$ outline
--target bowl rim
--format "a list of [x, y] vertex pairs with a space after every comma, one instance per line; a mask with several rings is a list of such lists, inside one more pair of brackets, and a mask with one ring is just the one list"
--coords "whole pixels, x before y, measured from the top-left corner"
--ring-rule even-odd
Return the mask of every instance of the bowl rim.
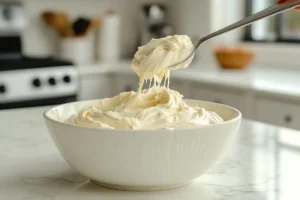
[[184, 101], [195, 101], [212, 104], [225, 107], [230, 109], [238, 113], [239, 114], [235, 117], [229, 120], [223, 122], [219, 124], [215, 124], [204, 126], [200, 126], [184, 128], [176, 129], [154, 129], [156, 130], [150, 129], [112, 129], [104, 128], [88, 127], [82, 126], [75, 124], [71, 124], [56, 120], [52, 118], [47, 115], [50, 111], [60, 106], [77, 103], [84, 102], [90, 102], [99, 100], [101, 99], [93, 99], [95, 100], [90, 100], [78, 101], [60, 104], [57, 105], [47, 109], [43, 112], [43, 118], [47, 120], [52, 122], [53, 123], [84, 130], [90, 129], [91, 130], [103, 130], [111, 132], [148, 132], [162, 132], [160, 131], [169, 132], [175, 132], [180, 131], [180, 132], [188, 130], [202, 129], [206, 128], [210, 128], [220, 126], [227, 124], [233, 123], [242, 119], [242, 113], [237, 109], [233, 107], [223, 104], [207, 101], [198, 100], [194, 99], [184, 99]]

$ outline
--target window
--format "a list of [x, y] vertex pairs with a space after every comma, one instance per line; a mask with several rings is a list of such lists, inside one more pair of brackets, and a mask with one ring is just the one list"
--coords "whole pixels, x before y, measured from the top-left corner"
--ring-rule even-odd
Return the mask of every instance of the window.
[[[277, 42], [296, 43], [300, 43], [300, 11], [290, 10], [278, 15], [261, 20], [247, 27], [246, 26], [246, 31], [244, 37], [244, 41], [265, 42]], [[246, 14], [247, 16], [262, 10], [274, 4], [277, 0], [246, 0]]]

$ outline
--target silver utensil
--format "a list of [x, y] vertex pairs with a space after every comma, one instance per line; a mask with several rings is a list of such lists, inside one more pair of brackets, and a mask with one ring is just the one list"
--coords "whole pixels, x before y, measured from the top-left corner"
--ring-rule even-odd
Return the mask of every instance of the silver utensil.
[[261, 19], [278, 14], [285, 11], [293, 8], [299, 5], [300, 5], [300, 0], [289, 0], [284, 3], [278, 3], [263, 10], [250, 16], [243, 19], [224, 28], [210, 34], [202, 38], [194, 45], [194, 49], [193, 50], [189, 56], [183, 60], [168, 67], [170, 69], [175, 67], [180, 64], [185, 62], [191, 58], [195, 53], [198, 47], [204, 42], [212, 38], [217, 36], [235, 29], [249, 25], [254, 22]]

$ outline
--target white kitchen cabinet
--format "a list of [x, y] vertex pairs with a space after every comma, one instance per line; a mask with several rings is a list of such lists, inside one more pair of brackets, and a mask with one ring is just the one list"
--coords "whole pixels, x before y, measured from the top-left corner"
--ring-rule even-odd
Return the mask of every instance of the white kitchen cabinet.
[[242, 113], [244, 117], [247, 117], [248, 115], [247, 103], [246, 94], [245, 94], [241, 91], [233, 91], [229, 89], [222, 89], [209, 86], [208, 85], [209, 89], [193, 85], [192, 90], [192, 95], [193, 99], [201, 100], [206, 101], [210, 101], [212, 102], [224, 104], [239, 109]]
[[111, 97], [112, 95], [114, 85], [113, 80], [111, 75], [103, 74], [97, 74], [93, 75], [81, 76], [80, 85], [79, 100], [84, 100], [99, 99]]
[[191, 97], [190, 88], [190, 82], [186, 80], [178, 79], [171, 79], [170, 85], [170, 89], [177, 91], [183, 95], [185, 99], [189, 98], [193, 98]]
[[[183, 94], [185, 98], [195, 99], [215, 102], [229, 105], [238, 109], [242, 112], [243, 117], [300, 130], [300, 107], [299, 90], [294, 86], [299, 84], [296, 73], [284, 72], [279, 71], [278, 74], [273, 71], [267, 72], [256, 69], [250, 73], [248, 71], [242, 72], [236, 72], [232, 73], [227, 71], [215, 73], [212, 71], [211, 83], [207, 77], [210, 73], [199, 77], [197, 80], [190, 80], [188, 75], [177, 74], [171, 77], [170, 88]], [[107, 71], [103, 70], [96, 71], [94, 67], [91, 71], [87, 68], [81, 71], [81, 88], [79, 98], [80, 100], [95, 99], [109, 97], [127, 91], [137, 91], [139, 79], [137, 75], [130, 70], [127, 71], [123, 69], [118, 71], [107, 69]], [[243, 88], [238, 85], [236, 79], [243, 81], [244, 78]], [[150, 84], [145, 84], [144, 88], [148, 88]], [[222, 85], [224, 80], [229, 84]], [[230, 84], [230, 76], [234, 81]], [[252, 76], [257, 71], [258, 76]], [[284, 74], [286, 78], [280, 78]], [[276, 83], [276, 86], [269, 86]], [[285, 87], [287, 95], [285, 97]]]
[[134, 74], [117, 74], [114, 76], [115, 90], [113, 90], [114, 94], [115, 95], [116, 95], [122, 92], [135, 91], [137, 90], [139, 82], [138, 76]]
[[296, 104], [288, 102], [272, 100], [266, 99], [268, 98], [258, 97], [256, 100], [255, 117], [257, 120], [268, 123], [272, 124], [286, 127], [300, 130], [300, 104]]
[[[115, 94], [118, 94], [122, 92], [131, 91], [135, 91], [138, 89], [139, 79], [135, 74], [116, 74], [114, 78], [114, 80], [116, 87]], [[190, 86], [190, 82], [180, 79], [172, 79], [170, 83], [170, 89], [175, 90], [179, 92], [184, 95], [185, 98], [191, 98], [190, 92], [189, 90]], [[146, 83], [144, 83], [144, 87], [142, 88], [146, 89], [149, 88], [149, 81]]]

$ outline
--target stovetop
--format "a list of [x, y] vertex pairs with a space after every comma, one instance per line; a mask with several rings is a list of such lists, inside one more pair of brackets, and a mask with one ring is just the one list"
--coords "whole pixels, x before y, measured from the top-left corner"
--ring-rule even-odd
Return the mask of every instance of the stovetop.
[[77, 69], [71, 62], [64, 61], [52, 58], [38, 58], [22, 56], [9, 59], [8, 58], [0, 57], [0, 105], [4, 103], [6, 107], [9, 103], [24, 102], [47, 99], [55, 99], [70, 96], [74, 97], [78, 93], [79, 79]]
[[65, 61], [49, 57], [47, 58], [38, 58], [26, 56], [21, 56], [20, 58], [4, 59], [0, 59], [0, 71], [8, 71], [13, 70], [28, 69], [39, 68], [54, 67], [69, 66], [73, 65], [73, 63], [68, 61]]

